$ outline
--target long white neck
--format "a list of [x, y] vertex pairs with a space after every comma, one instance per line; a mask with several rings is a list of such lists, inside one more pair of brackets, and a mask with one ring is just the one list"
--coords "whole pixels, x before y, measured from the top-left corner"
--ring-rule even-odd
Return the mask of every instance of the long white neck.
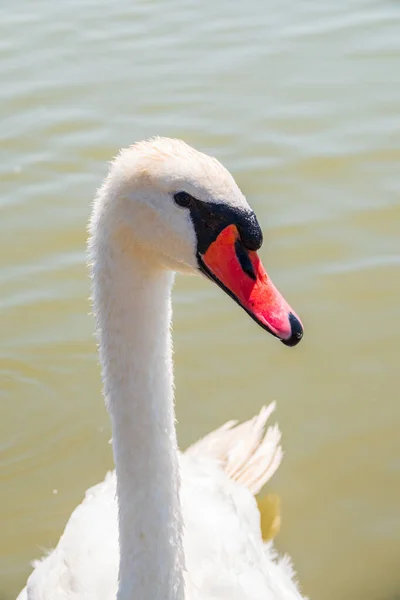
[[96, 315], [100, 354], [106, 400], [112, 423], [114, 457], [116, 466], [119, 515], [120, 566], [117, 600], [184, 600], [184, 561], [182, 543], [182, 519], [179, 495], [180, 484], [173, 398], [172, 350], [170, 329], [171, 321], [171, 295], [173, 273], [157, 268], [131, 245], [123, 243], [124, 236], [113, 229], [105, 215], [98, 214], [92, 221], [90, 249], [92, 262], [94, 310]]

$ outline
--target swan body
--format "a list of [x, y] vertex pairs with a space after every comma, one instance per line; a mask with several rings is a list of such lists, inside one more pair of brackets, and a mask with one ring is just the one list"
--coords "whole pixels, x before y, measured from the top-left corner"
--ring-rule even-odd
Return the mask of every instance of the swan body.
[[[278, 467], [281, 461], [280, 434], [277, 426], [269, 427], [264, 437], [263, 430], [266, 421], [274, 408], [272, 404], [252, 420], [231, 429], [232, 423], [228, 423], [197, 443], [180, 456], [182, 510], [186, 529], [184, 543], [187, 571], [187, 585], [191, 598], [239, 598], [265, 599], [265, 585], [270, 587], [270, 598], [300, 599], [291, 562], [287, 556], [279, 558], [273, 548], [272, 543], [264, 544], [261, 539], [260, 518], [253, 494], [257, 493]], [[34, 563], [35, 569], [18, 600], [29, 598], [47, 600], [51, 598], [77, 600], [84, 598], [96, 600], [109, 600], [116, 597], [119, 558], [115, 472], [111, 472], [104, 480], [87, 491], [83, 502], [75, 509], [55, 550], [43, 559]]]
[[18, 600], [224, 600], [292, 600], [301, 599], [289, 558], [279, 558], [270, 543], [262, 542], [260, 517], [254, 497], [279, 466], [281, 456], [279, 428], [264, 426], [274, 407], [263, 408], [258, 416], [240, 425], [230, 422], [201, 440], [182, 454], [178, 452], [175, 427], [171, 332], [171, 293], [174, 272], [203, 272], [234, 298], [259, 324], [288, 345], [295, 345], [303, 335], [300, 321], [270, 282], [256, 254], [263, 239], [255, 216], [230, 174], [214, 159], [196, 151], [177, 139], [155, 138], [122, 151], [110, 167], [109, 174], [95, 199], [90, 226], [89, 255], [93, 284], [93, 299], [106, 404], [111, 418], [116, 471], [86, 493], [84, 501], [73, 512], [55, 550], [38, 562]]

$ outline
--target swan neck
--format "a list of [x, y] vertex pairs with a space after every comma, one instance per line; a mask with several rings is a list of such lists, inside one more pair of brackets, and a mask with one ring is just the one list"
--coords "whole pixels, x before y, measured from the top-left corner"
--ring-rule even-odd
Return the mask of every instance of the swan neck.
[[171, 292], [173, 281], [173, 273], [158, 268], [132, 246], [127, 247], [110, 237], [102, 235], [101, 243], [94, 237], [92, 250], [93, 296], [106, 401], [112, 424], [114, 458], [116, 467], [119, 522], [120, 563], [117, 600], [184, 600], [182, 522], [179, 494], [180, 485], [173, 396], [173, 378], [171, 332]]

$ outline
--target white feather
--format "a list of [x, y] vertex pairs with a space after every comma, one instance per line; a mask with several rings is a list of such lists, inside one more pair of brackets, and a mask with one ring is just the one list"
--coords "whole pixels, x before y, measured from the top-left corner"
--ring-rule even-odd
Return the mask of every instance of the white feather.
[[157, 138], [123, 151], [111, 166], [109, 174], [95, 200], [90, 227], [89, 251], [93, 281], [93, 296], [106, 401], [112, 422], [116, 473], [109, 474], [102, 483], [88, 490], [82, 503], [74, 510], [55, 549], [38, 562], [18, 600], [197, 600], [292, 600], [300, 598], [290, 561], [278, 558], [271, 544], [264, 544], [261, 536], [259, 515], [254, 496], [275, 472], [281, 462], [280, 432], [276, 425], [265, 430], [267, 420], [274, 409], [274, 404], [263, 408], [256, 417], [240, 425], [230, 422], [208, 435], [180, 455], [177, 449], [173, 395], [172, 348], [170, 335], [172, 270], [197, 272], [196, 235], [189, 213], [174, 205], [173, 192], [184, 189], [204, 202], [225, 203], [249, 211], [247, 202], [231, 176], [218, 161], [195, 151], [182, 142]]
[[[266, 422], [275, 407], [275, 402], [267, 407], [263, 407], [259, 415], [239, 425], [231, 421], [204, 437], [180, 455], [180, 468], [182, 477], [181, 500], [185, 526], [184, 547], [187, 568], [186, 587], [188, 598], [225, 599], [300, 599], [293, 568], [287, 557], [279, 558], [271, 543], [264, 544], [261, 537], [259, 514], [253, 493], [259, 491], [275, 472], [281, 459], [280, 432], [276, 425], [265, 430]], [[29, 578], [28, 585], [18, 596], [18, 600], [110, 600], [116, 597], [119, 555], [115, 472], [111, 472], [101, 483], [87, 490], [83, 501], [73, 512], [56, 548], [41, 560], [33, 562], [35, 569]]]

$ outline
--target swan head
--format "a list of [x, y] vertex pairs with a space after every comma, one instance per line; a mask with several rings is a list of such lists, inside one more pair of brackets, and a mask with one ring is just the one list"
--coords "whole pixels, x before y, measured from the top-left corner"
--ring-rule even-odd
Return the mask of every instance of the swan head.
[[288, 346], [294, 346], [301, 340], [303, 333], [301, 321], [271, 282], [257, 254], [263, 242], [262, 231], [255, 215], [231, 174], [214, 158], [197, 151], [180, 140], [165, 138], [153, 138], [123, 149], [111, 164], [110, 171], [96, 198], [90, 227], [93, 238], [100, 225], [107, 226], [114, 236], [117, 230], [127, 252], [132, 249], [146, 258], [151, 265], [186, 273], [202, 273], [213, 281], [238, 303], [257, 323]]

